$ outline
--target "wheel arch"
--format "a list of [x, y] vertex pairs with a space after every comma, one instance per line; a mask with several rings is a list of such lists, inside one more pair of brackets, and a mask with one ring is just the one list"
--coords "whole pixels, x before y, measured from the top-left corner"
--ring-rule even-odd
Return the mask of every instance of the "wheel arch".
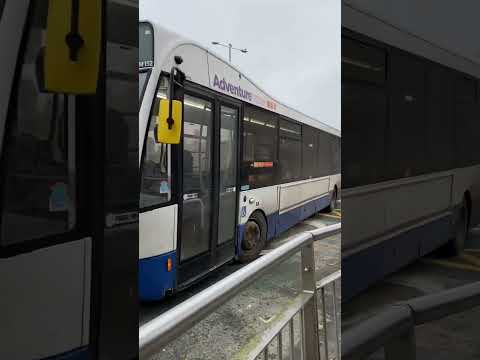
[[261, 214], [264, 219], [266, 227], [266, 233], [268, 236], [268, 219], [264, 210], [260, 208], [258, 208], [251, 212], [248, 218], [249, 220], [255, 212]]
[[472, 210], [472, 206], [473, 206], [471, 193], [469, 189], [466, 189], [464, 193], [464, 198], [466, 202], [468, 212], [467, 223], [468, 228], [470, 228], [471, 222]]

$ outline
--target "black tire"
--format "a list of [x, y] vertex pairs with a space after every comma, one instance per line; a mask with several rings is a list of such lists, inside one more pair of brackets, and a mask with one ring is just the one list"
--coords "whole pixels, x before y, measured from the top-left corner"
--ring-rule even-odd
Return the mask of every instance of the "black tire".
[[329, 207], [328, 205], [327, 210], [329, 212], [333, 212], [335, 210], [337, 203], [337, 189], [335, 188], [332, 194], [332, 198], [331, 196]]
[[246, 263], [256, 259], [259, 255], [261, 251], [265, 247], [267, 235], [267, 224], [264, 216], [259, 211], [255, 211], [250, 217], [245, 225], [244, 230], [241, 246], [241, 254], [238, 259], [240, 263]]
[[458, 221], [456, 222], [455, 237], [449, 242], [448, 247], [448, 255], [455, 256], [460, 255], [464, 250], [465, 244], [467, 240], [468, 234], [468, 224], [469, 212], [467, 204], [466, 199], [464, 199], [461, 206]]

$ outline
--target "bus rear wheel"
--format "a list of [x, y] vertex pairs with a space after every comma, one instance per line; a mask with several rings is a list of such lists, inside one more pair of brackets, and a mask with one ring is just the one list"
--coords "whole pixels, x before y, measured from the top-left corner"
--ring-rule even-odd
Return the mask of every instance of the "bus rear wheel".
[[329, 213], [330, 212], [333, 212], [335, 209], [337, 205], [337, 188], [335, 188], [332, 193], [331, 200], [330, 198], [330, 203], [327, 209]]
[[449, 246], [449, 252], [448, 250], [449, 255], [455, 256], [459, 255], [463, 252], [468, 235], [468, 224], [469, 212], [467, 204], [466, 199], [464, 199], [461, 205], [459, 217], [458, 221], [456, 223], [455, 238], [450, 241]]
[[246, 263], [251, 261], [257, 258], [264, 247], [266, 243], [266, 234], [267, 226], [266, 221], [263, 215], [259, 212], [254, 212], [246, 223], [244, 229], [243, 237], [241, 244], [241, 254], [238, 259], [242, 263]]

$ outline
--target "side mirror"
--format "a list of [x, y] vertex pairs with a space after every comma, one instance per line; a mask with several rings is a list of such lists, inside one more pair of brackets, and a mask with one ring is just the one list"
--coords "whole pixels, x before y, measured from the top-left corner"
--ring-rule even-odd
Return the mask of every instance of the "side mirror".
[[42, 81], [41, 87], [48, 92], [72, 94], [92, 94], [96, 93], [101, 51], [102, 7], [102, 0], [49, 0], [46, 34], [46, 45], [40, 62], [41, 67], [39, 71], [44, 73], [39, 77]]
[[172, 100], [160, 99], [159, 110], [157, 117], [157, 125], [155, 129], [157, 143], [172, 144], [179, 144], [180, 142], [183, 118], [183, 106], [181, 101], [177, 100]]

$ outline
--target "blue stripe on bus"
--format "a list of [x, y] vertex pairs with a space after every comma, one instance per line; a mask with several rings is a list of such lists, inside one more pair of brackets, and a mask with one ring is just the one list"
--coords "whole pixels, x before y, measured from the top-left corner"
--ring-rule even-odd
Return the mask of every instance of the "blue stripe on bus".
[[326, 208], [330, 205], [331, 198], [333, 195], [333, 191], [327, 195], [320, 198], [316, 200], [314, 200], [316, 207], [316, 211], [318, 212]]
[[288, 211], [278, 216], [277, 229], [276, 235], [278, 235], [292, 227], [303, 220], [322, 210], [328, 206], [330, 202], [331, 194], [329, 194], [317, 199], [309, 202], [301, 206], [294, 209]]
[[303, 211], [303, 206], [302, 206], [295, 208], [283, 213], [278, 216], [277, 227], [277, 235], [281, 234], [282, 233], [297, 224], [301, 221], [301, 215]]
[[[175, 264], [176, 252], [172, 251], [161, 255], [142, 259], [139, 260], [139, 295], [141, 300], [151, 301], [152, 300], [159, 300], [165, 297], [166, 291], [175, 287], [176, 273]], [[169, 273], [167, 270], [167, 262], [168, 258], [172, 258], [172, 269]]]
[[88, 347], [82, 347], [77, 349], [66, 352], [46, 358], [42, 359], [44, 360], [88, 360], [91, 358], [89, 352]]
[[267, 229], [268, 227], [267, 236], [267, 240], [269, 240], [273, 238], [276, 234], [277, 223], [278, 219], [278, 212], [276, 212], [267, 216]]
[[451, 216], [447, 216], [439, 219], [391, 238], [352, 255], [346, 258], [342, 259], [342, 301], [346, 301], [357, 295], [375, 283], [402, 267], [409, 264], [447, 242], [453, 235], [453, 227], [451, 221]]
[[236, 257], [240, 256], [242, 253], [241, 244], [243, 240], [243, 239], [245, 224], [239, 224], [237, 227], [237, 232], [236, 251]]
[[[286, 212], [280, 215], [276, 212], [267, 216], [267, 225], [268, 227], [267, 240], [270, 240], [274, 237], [279, 235], [303, 220], [324, 209], [330, 204], [330, 200], [332, 193], [329, 194]], [[245, 224], [239, 224], [237, 228], [237, 234], [236, 255], [240, 256], [242, 252], [241, 245], [243, 238]]]

